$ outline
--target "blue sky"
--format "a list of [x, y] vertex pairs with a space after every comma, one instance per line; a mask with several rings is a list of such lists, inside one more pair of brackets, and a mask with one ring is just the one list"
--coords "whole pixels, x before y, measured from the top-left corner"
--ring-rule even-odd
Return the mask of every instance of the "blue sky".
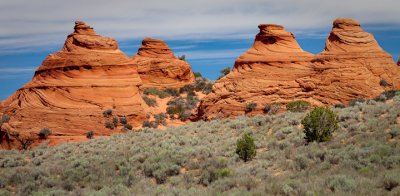
[[150, 0], [145, 2], [141, 1], [112, 1], [106, 0], [84, 1], [73, 0], [69, 1], [39, 0], [41, 1], [16, 0], [12, 1], [0, 1], [0, 73], [0, 100], [5, 99], [31, 79], [36, 69], [48, 54], [58, 51], [62, 46], [67, 35], [73, 31], [74, 20], [82, 20], [94, 27], [98, 34], [113, 37], [118, 40], [120, 48], [129, 56], [135, 55], [143, 37], [163, 38], [177, 55], [185, 54], [194, 71], [200, 72], [206, 77], [212, 79], [217, 78], [221, 69], [228, 66], [233, 66], [235, 59], [252, 45], [255, 36], [258, 32], [257, 25], [263, 23], [275, 23], [284, 25], [287, 30], [293, 32], [303, 49], [315, 54], [323, 50], [325, 40], [331, 29], [332, 21], [338, 17], [352, 17], [361, 22], [364, 30], [373, 33], [381, 46], [394, 57], [395, 61], [400, 57], [400, 23], [398, 11], [400, 0], [339, 0], [335, 1], [319, 0], [282, 0], [278, 2], [271, 0], [231, 0], [229, 4], [224, 0], [205, 0], [201, 1], [179, 0], [162, 1]]

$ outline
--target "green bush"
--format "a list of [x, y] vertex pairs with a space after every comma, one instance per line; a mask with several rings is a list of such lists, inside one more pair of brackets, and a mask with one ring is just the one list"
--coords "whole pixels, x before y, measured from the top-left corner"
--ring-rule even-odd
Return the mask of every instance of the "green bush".
[[168, 97], [172, 96], [167, 92], [166, 91], [155, 88], [148, 88], [144, 90], [144, 94], [147, 95], [155, 95], [162, 99]]
[[165, 126], [167, 125], [166, 118], [167, 120], [167, 115], [165, 113], [162, 113], [154, 115], [155, 122], [157, 125], [161, 125]]
[[341, 104], [335, 104], [334, 107], [337, 108], [345, 108], [345, 105], [340, 103]]
[[108, 117], [112, 116], [113, 111], [111, 110], [113, 109], [107, 109], [103, 111], [103, 115], [104, 117]]
[[105, 125], [106, 128], [110, 129], [114, 129], [115, 127], [114, 123], [112, 122], [106, 122]]
[[356, 182], [352, 179], [344, 175], [335, 175], [328, 177], [325, 183], [332, 192], [342, 191], [347, 192], [349, 192], [355, 189], [356, 187]]
[[309, 109], [310, 105], [311, 104], [307, 102], [302, 100], [298, 100], [296, 101], [292, 101], [288, 103], [287, 103], [286, 107], [288, 111], [295, 112], [301, 112], [306, 110]]
[[159, 127], [158, 126], [154, 121], [147, 121], [149, 120], [145, 121], [142, 123], [142, 127], [155, 128]]
[[86, 138], [91, 139], [94, 137], [94, 132], [92, 131], [88, 131], [86, 134]]
[[264, 113], [269, 114], [276, 114], [279, 110], [281, 107], [281, 105], [277, 103], [271, 103], [273, 104], [269, 104], [265, 105], [264, 110], [263, 108]]
[[168, 88], [164, 90], [162, 90], [170, 95], [170, 96], [177, 97], [179, 96], [179, 91], [175, 89], [171, 88]]
[[217, 78], [220, 79], [225, 76], [229, 74], [231, 70], [231, 68], [229, 67], [227, 67], [223, 69], [220, 71], [221, 75]]
[[148, 106], [152, 107], [156, 107], [157, 105], [157, 101], [156, 100], [151, 98], [147, 96], [142, 96], [143, 99]]
[[127, 124], [128, 122], [127, 118], [125, 117], [120, 117], [119, 120], [119, 122], [123, 125]]
[[168, 102], [166, 110], [171, 119], [175, 119], [175, 115], [179, 115], [177, 116], [182, 120], [187, 120], [188, 118], [191, 114], [192, 109], [193, 109], [196, 107], [199, 100], [194, 96], [187, 96], [186, 98], [180, 97], [178, 97]]
[[386, 80], [382, 79], [381, 79], [379, 83], [380, 85], [384, 87], [389, 86], [389, 84]]
[[305, 118], [301, 121], [304, 127], [305, 139], [309, 142], [318, 141], [316, 142], [321, 142], [329, 140], [331, 137], [333, 132], [338, 129], [338, 123], [339, 121], [337, 115], [331, 110], [327, 108], [319, 107], [317, 107], [307, 114]]
[[236, 152], [239, 156], [240, 158], [246, 162], [253, 159], [256, 155], [256, 146], [254, 140], [249, 133], [245, 133], [242, 138], [237, 140], [236, 148]]
[[257, 104], [252, 102], [253, 103], [247, 103], [245, 109], [246, 114], [248, 112], [249, 112], [253, 111], [257, 106]]
[[358, 103], [364, 103], [366, 100], [363, 98], [358, 98], [354, 99], [349, 102], [349, 106], [355, 106], [357, 102]]
[[51, 130], [48, 128], [44, 128], [40, 130], [38, 134], [39, 138], [42, 139], [47, 139], [48, 136], [52, 134]]
[[124, 128], [128, 130], [132, 130], [133, 128], [133, 126], [132, 125], [127, 123], [127, 124], [124, 125]]
[[195, 79], [196, 78], [202, 78], [202, 74], [199, 72], [194, 72]]
[[117, 127], [118, 125], [119, 120], [118, 117], [114, 116], [116, 117], [113, 117], [113, 121], [114, 127]]

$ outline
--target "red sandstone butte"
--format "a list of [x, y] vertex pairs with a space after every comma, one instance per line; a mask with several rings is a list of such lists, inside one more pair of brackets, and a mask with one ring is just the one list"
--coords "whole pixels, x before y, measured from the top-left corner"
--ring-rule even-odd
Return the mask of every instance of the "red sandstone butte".
[[132, 57], [135, 63], [138, 67], [138, 72], [143, 83], [143, 88], [162, 88], [160, 89], [169, 88], [179, 88], [185, 85], [190, 84], [194, 82], [195, 78], [190, 66], [186, 61], [178, 59], [175, 57], [172, 51], [164, 41], [156, 39], [149, 38], [145, 38], [142, 42], [142, 44], [138, 51], [138, 53]]
[[37, 133], [42, 128], [46, 127], [51, 129], [54, 135], [63, 135], [67, 136], [82, 135], [91, 130], [98, 134], [110, 135], [110, 130], [106, 130], [104, 124], [111, 119], [104, 118], [102, 112], [107, 109], [112, 109], [114, 115], [126, 116], [129, 122], [138, 126], [145, 118], [144, 103], [139, 93], [139, 89], [142, 83], [133, 60], [118, 49], [117, 41], [111, 38], [98, 35], [92, 28], [83, 22], [75, 22], [74, 32], [68, 36], [62, 49], [55, 53], [48, 56], [37, 70], [31, 81], [26, 84], [7, 99], [1, 103], [0, 113], [8, 114], [11, 118], [9, 125], [19, 132], [32, 132]]

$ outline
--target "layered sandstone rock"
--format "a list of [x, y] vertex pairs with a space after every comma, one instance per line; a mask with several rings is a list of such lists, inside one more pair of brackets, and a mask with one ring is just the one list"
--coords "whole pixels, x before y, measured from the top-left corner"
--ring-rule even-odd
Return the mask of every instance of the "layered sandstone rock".
[[[371, 34], [364, 31], [358, 22], [352, 19], [339, 18], [334, 21], [332, 31], [326, 42], [325, 50], [320, 54], [315, 56], [302, 50], [291, 33], [286, 31], [280, 25], [259, 25], [260, 32], [256, 37], [254, 44], [249, 50], [237, 59], [232, 72], [225, 77], [216, 82], [212, 93], [203, 99], [199, 108], [199, 116], [204, 119], [209, 119], [220, 117], [235, 116], [245, 114], [246, 103], [257, 103], [257, 107], [253, 114], [261, 113], [264, 106], [271, 103], [285, 103], [295, 100], [304, 100], [316, 105], [345, 103], [357, 97], [372, 98], [387, 90], [400, 88], [400, 71], [389, 54], [382, 49]], [[382, 85], [382, 81], [385, 81], [389, 85]]]
[[313, 55], [302, 50], [292, 33], [285, 30], [282, 26], [273, 24], [263, 24], [259, 26], [260, 31], [256, 37], [253, 46], [236, 60], [233, 70], [226, 76], [216, 82], [211, 93], [203, 99], [199, 108], [199, 115], [205, 119], [209, 119], [219, 117], [227, 117], [241, 115], [245, 114], [245, 108], [247, 103], [258, 103], [255, 112], [261, 113], [263, 107], [268, 103], [277, 102], [281, 103], [294, 99], [310, 98], [310, 93], [309, 88], [314, 88], [313, 84], [307, 82], [308, 78], [313, 72], [311, 62]]
[[138, 66], [138, 71], [143, 82], [143, 86], [146, 88], [152, 87], [157, 88], [179, 88], [185, 85], [193, 83], [195, 78], [191, 69], [190, 65], [186, 62], [175, 57], [172, 51], [164, 41], [150, 38], [145, 38], [142, 42], [142, 44], [137, 54], [132, 58]]
[[[332, 30], [327, 40], [324, 51], [313, 60], [314, 68], [319, 73], [312, 76], [316, 82], [317, 89], [315, 89], [315, 98], [326, 104], [345, 103], [351, 100], [359, 97], [368, 98], [372, 98], [377, 96], [385, 90], [396, 89], [400, 89], [400, 70], [393, 61], [391, 55], [384, 51], [379, 45], [372, 34], [366, 32], [361, 28], [360, 23], [352, 19], [346, 18], [339, 18], [334, 21]], [[380, 84], [384, 80], [389, 84], [383, 86]]]
[[92, 129], [97, 134], [110, 134], [110, 130], [104, 129], [104, 123], [108, 120], [103, 117], [102, 112], [106, 109], [113, 109], [114, 114], [127, 116], [130, 122], [137, 125], [145, 119], [142, 99], [138, 91], [142, 83], [137, 71], [137, 67], [131, 59], [118, 49], [118, 44], [114, 39], [97, 35], [94, 30], [83, 22], [76, 22], [74, 32], [68, 36], [63, 48], [54, 54], [49, 55], [37, 70], [32, 80], [3, 102], [0, 111], [11, 116], [10, 125], [18, 131], [23, 132], [37, 131], [44, 127], [48, 127], [57, 135], [81, 135]]

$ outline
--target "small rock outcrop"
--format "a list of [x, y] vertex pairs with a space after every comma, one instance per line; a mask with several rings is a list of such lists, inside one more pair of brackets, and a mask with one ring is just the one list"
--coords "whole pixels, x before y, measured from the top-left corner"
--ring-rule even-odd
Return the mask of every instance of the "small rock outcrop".
[[186, 61], [178, 59], [175, 57], [172, 51], [164, 41], [156, 39], [149, 38], [145, 38], [142, 42], [142, 44], [138, 51], [138, 53], [132, 57], [136, 65], [138, 65], [138, 71], [143, 83], [143, 87], [146, 88], [152, 87], [155, 88], [179, 88], [185, 85], [190, 84], [194, 82], [195, 78], [190, 66]]
[[285, 31], [281, 25], [259, 25], [260, 32], [256, 37], [253, 46], [236, 60], [233, 70], [226, 76], [216, 82], [211, 93], [202, 100], [198, 110], [199, 117], [203, 119], [209, 119], [242, 115], [246, 113], [245, 108], [248, 103], [256, 103], [257, 107], [250, 113], [254, 114], [262, 113], [265, 105], [275, 103], [284, 104], [294, 100], [305, 100], [314, 105], [331, 105], [341, 103], [347, 104], [351, 100], [357, 98], [371, 98], [379, 96], [384, 90], [400, 89], [400, 70], [389, 54], [382, 49], [374, 38], [372, 34], [365, 32], [357, 21], [347, 18], [338, 18], [333, 23], [332, 31], [326, 42], [325, 50], [316, 56], [302, 50], [296, 41], [292, 33]]
[[55, 53], [48, 56], [36, 71], [32, 80], [18, 90], [1, 104], [0, 112], [8, 114], [11, 118], [10, 125], [18, 131], [23, 132], [36, 132], [45, 127], [50, 128], [54, 134], [63, 135], [82, 135], [92, 129], [98, 134], [110, 134], [110, 130], [105, 130], [104, 123], [110, 120], [104, 118], [102, 112], [107, 109], [113, 109], [113, 115], [126, 116], [131, 123], [138, 125], [145, 119], [145, 113], [143, 107], [144, 103], [139, 93], [139, 89], [142, 84], [134, 62], [119, 49], [116, 40], [98, 35], [92, 28], [83, 22], [77, 21], [75, 25], [74, 32], [68, 36], [62, 49]]

